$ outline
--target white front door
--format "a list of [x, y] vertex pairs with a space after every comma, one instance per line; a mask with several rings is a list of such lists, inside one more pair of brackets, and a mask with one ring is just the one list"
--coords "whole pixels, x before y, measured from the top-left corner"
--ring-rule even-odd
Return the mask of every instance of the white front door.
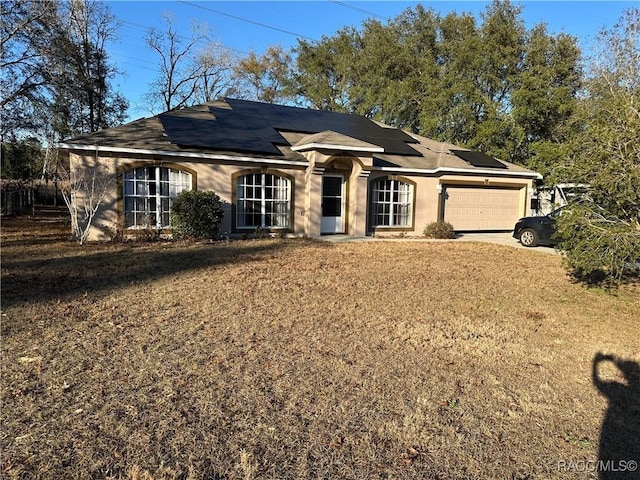
[[321, 234], [344, 233], [344, 176], [340, 175], [324, 175], [322, 183], [322, 201]]

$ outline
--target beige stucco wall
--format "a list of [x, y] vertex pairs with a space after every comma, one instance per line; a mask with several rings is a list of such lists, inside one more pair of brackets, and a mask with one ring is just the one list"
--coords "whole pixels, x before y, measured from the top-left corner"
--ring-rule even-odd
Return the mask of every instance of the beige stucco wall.
[[[495, 187], [516, 188], [520, 189], [520, 206], [521, 216], [531, 215], [530, 206], [530, 201], [533, 188], [533, 180], [527, 178], [497, 177], [482, 175], [457, 175], [451, 174], [435, 176], [430, 176], [411, 174], [397, 174], [392, 176], [400, 180], [407, 180], [414, 183], [414, 191], [415, 199], [414, 208], [413, 227], [409, 229], [387, 229], [378, 227], [375, 232], [377, 237], [390, 236], [396, 236], [401, 233], [409, 235], [421, 235], [426, 225], [442, 219], [442, 201], [441, 197], [442, 187], [448, 185], [489, 186]], [[371, 182], [377, 179], [389, 176], [389, 172], [373, 171], [369, 180]]]
[[[292, 233], [302, 235], [304, 232], [305, 210], [304, 167], [292, 168], [288, 166], [272, 165], [239, 164], [231, 165], [215, 161], [201, 162], [181, 161], [171, 158], [146, 159], [109, 156], [100, 156], [96, 160], [108, 169], [115, 179], [93, 223], [89, 240], [107, 240], [119, 226], [123, 209], [122, 200], [122, 172], [130, 168], [154, 165], [186, 170], [192, 174], [195, 189], [213, 191], [223, 200], [224, 218], [220, 228], [221, 234], [232, 233], [232, 205], [234, 193], [233, 177], [236, 173], [253, 171], [278, 172], [291, 178], [293, 186], [292, 193]], [[93, 154], [81, 155], [71, 152], [70, 157], [72, 168], [77, 168], [95, 163], [96, 158]]]
[[[89, 240], [108, 240], [118, 227], [123, 210], [121, 173], [130, 168], [146, 165], [156, 165], [187, 170], [191, 173], [194, 181], [193, 188], [214, 191], [224, 202], [225, 214], [220, 233], [233, 233], [232, 206], [234, 199], [234, 175], [244, 172], [255, 171], [276, 172], [288, 176], [292, 181], [292, 234], [320, 237], [320, 224], [322, 193], [322, 175], [334, 172], [344, 173], [346, 180], [346, 234], [360, 236], [373, 233], [377, 236], [420, 235], [426, 225], [442, 218], [441, 192], [443, 185], [468, 185], [518, 188], [520, 192], [520, 208], [522, 216], [530, 215], [530, 200], [533, 183], [532, 179], [501, 176], [471, 175], [426, 175], [386, 172], [372, 170], [371, 154], [336, 154], [332, 152], [311, 151], [303, 153], [309, 162], [309, 168], [280, 165], [255, 164], [251, 162], [230, 164], [222, 161], [187, 161], [173, 157], [141, 158], [110, 156], [104, 155], [97, 157], [91, 151], [84, 155], [70, 153], [72, 169], [99, 162], [119, 181], [113, 183], [94, 221]], [[414, 206], [412, 228], [378, 228], [372, 233], [368, 216], [369, 188], [375, 180], [389, 176], [412, 183], [414, 187]]]
[[408, 229], [399, 229], [379, 227], [374, 230], [377, 237], [390, 236], [396, 236], [402, 233], [409, 235], [420, 235], [426, 224], [436, 221], [438, 218], [438, 210], [439, 194], [436, 187], [439, 179], [431, 177], [404, 174], [396, 175], [389, 175], [389, 172], [372, 172], [369, 180], [370, 184], [375, 181], [390, 176], [399, 180], [413, 183], [414, 201], [413, 218], [412, 227]]

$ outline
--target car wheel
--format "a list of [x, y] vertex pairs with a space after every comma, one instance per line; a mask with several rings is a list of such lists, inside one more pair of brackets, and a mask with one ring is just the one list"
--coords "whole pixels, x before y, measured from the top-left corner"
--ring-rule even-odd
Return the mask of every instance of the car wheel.
[[520, 242], [523, 246], [528, 247], [533, 247], [537, 246], [538, 242], [537, 235], [533, 229], [528, 228], [523, 230], [520, 234]]

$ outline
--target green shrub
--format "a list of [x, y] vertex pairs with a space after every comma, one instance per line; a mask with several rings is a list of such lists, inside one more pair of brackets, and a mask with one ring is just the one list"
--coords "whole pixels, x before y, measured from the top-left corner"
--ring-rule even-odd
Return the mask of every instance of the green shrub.
[[444, 221], [439, 221], [428, 224], [423, 231], [424, 236], [429, 238], [444, 239], [450, 239], [455, 238], [455, 234], [453, 226], [449, 223]]
[[203, 239], [212, 239], [216, 237], [223, 217], [223, 210], [220, 198], [214, 192], [208, 191], [197, 191], [194, 190], [181, 192], [174, 201], [171, 208], [171, 223], [172, 229], [177, 236], [192, 237]]
[[557, 248], [565, 254], [565, 262], [576, 279], [585, 283], [618, 284], [626, 274], [637, 278], [640, 273], [640, 231], [636, 223], [617, 218], [606, 210], [593, 204], [574, 205], [564, 211], [557, 223], [557, 233], [561, 241]]

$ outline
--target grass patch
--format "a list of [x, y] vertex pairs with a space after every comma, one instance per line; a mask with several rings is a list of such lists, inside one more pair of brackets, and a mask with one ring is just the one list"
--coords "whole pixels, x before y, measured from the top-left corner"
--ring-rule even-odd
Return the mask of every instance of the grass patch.
[[[639, 362], [638, 287], [624, 286], [611, 296], [573, 284], [563, 270], [561, 258], [519, 249], [476, 243], [385, 242], [338, 244], [299, 240], [262, 240], [222, 243], [97, 244], [80, 247], [67, 241], [64, 227], [21, 219], [2, 222], [2, 475], [6, 478], [250, 479], [323, 478], [570, 478], [575, 472], [558, 472], [558, 461], [597, 461], [601, 422], [608, 405], [590, 380], [593, 357], [601, 351]], [[616, 369], [608, 366], [602, 374], [613, 380], [624, 381]]]

